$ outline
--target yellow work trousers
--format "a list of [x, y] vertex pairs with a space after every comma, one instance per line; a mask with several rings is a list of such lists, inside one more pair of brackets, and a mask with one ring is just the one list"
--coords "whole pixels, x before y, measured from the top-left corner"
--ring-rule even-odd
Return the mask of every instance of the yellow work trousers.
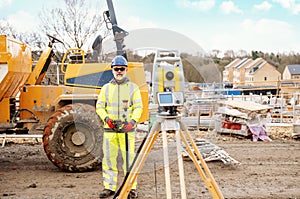
[[[103, 143], [103, 152], [104, 154], [102, 163], [103, 181], [104, 188], [107, 189], [111, 190], [116, 191], [117, 185], [118, 173], [117, 162], [117, 158], [119, 149], [121, 150], [123, 161], [123, 166], [122, 164], [123, 170], [125, 175], [127, 171], [126, 168], [126, 150], [125, 133], [108, 132], [104, 132]], [[128, 132], [128, 138], [129, 160], [129, 169], [135, 156], [135, 133], [133, 132]], [[133, 185], [132, 189], [136, 189], [137, 184], [136, 181]]]

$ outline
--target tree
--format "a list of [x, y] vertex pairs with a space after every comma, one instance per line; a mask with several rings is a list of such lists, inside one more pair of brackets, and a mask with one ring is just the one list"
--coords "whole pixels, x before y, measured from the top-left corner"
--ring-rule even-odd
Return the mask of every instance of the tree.
[[211, 52], [211, 56], [214, 58], [218, 58], [221, 52], [221, 50], [215, 49], [214, 48]]
[[0, 20], [0, 34], [6, 35], [15, 39], [21, 40], [22, 39], [21, 36], [23, 34], [18, 33], [15, 29], [8, 21], [4, 20]]
[[258, 58], [258, 52], [256, 51], [251, 51], [252, 59], [254, 60]]
[[[18, 40], [25, 43], [34, 49], [32, 50], [35, 51], [41, 51], [42, 48], [44, 48], [43, 41], [40, 34], [36, 32], [18, 32], [8, 21], [2, 20], [0, 22], [0, 34], [3, 34]], [[35, 55], [34, 52], [33, 55]]]
[[104, 21], [102, 17], [102, 12], [99, 12], [100, 8], [98, 9], [88, 4], [92, 1], [78, 0], [64, 0], [64, 6], [59, 5], [59, 7], [48, 10], [44, 10], [40, 15], [40, 17], [42, 24], [41, 28], [43, 32], [48, 34], [53, 35], [59, 39], [62, 39], [67, 48], [74, 48], [72, 47], [82, 48], [86, 43], [89, 39], [96, 37], [97, 34], [103, 33], [107, 36], [107, 30], [103, 28]]
[[235, 52], [232, 50], [226, 50], [224, 54], [225, 57], [229, 57], [233, 58], [237, 57], [235, 55]]

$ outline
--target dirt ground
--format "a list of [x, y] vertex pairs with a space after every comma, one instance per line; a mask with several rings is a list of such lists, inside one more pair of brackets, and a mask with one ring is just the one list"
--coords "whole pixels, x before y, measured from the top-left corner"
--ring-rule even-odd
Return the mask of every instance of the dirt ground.
[[[220, 161], [208, 162], [207, 164], [225, 198], [289, 198], [291, 199], [300, 198], [300, 141], [291, 139], [278, 139], [271, 142], [253, 142], [249, 139], [232, 137], [223, 135], [217, 137], [212, 140], [215, 144], [223, 149], [242, 164], [235, 166], [229, 165], [225, 165]], [[38, 198], [80, 199], [97, 198], [102, 188], [102, 177], [100, 168], [91, 172], [74, 173], [64, 172], [54, 166], [47, 158], [45, 154], [41, 143], [31, 144], [23, 144], [7, 143], [4, 147], [0, 148], [0, 198], [6, 199], [15, 198]], [[161, 161], [154, 157], [162, 157], [158, 154], [161, 150], [157, 141], [142, 171], [138, 178], [138, 186], [139, 198], [166, 198], [165, 193], [164, 172]], [[211, 198], [210, 194], [203, 182], [192, 161], [184, 161], [185, 182], [187, 190], [187, 198]], [[170, 156], [170, 164], [173, 198], [180, 198], [179, 177], [177, 161]], [[171, 154], [173, 150], [171, 145], [169, 150]], [[191, 133], [194, 137], [198, 136]]]

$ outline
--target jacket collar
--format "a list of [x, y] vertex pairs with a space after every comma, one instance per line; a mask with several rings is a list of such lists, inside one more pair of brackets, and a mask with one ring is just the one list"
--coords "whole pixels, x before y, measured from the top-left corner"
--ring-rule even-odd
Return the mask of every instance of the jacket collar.
[[117, 82], [114, 77], [110, 82], [110, 83], [115, 84], [120, 84], [118, 85], [123, 84], [128, 82], [131, 80], [127, 77], [125, 77], [121, 82]]

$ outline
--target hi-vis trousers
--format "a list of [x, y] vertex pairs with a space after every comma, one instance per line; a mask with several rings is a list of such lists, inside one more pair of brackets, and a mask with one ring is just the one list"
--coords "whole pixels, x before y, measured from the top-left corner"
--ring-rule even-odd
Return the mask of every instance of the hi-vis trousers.
[[[116, 191], [117, 185], [118, 174], [117, 163], [117, 158], [119, 149], [121, 150], [123, 161], [123, 166], [124, 176], [127, 172], [126, 167], [126, 152], [125, 133], [121, 132], [104, 132], [103, 143], [103, 152], [104, 154], [102, 163], [103, 181], [104, 188], [107, 189], [111, 190]], [[128, 132], [128, 139], [129, 158], [130, 161], [129, 166], [129, 168], [135, 156], [135, 132]], [[133, 185], [132, 189], [136, 189], [137, 183], [136, 181]]]

